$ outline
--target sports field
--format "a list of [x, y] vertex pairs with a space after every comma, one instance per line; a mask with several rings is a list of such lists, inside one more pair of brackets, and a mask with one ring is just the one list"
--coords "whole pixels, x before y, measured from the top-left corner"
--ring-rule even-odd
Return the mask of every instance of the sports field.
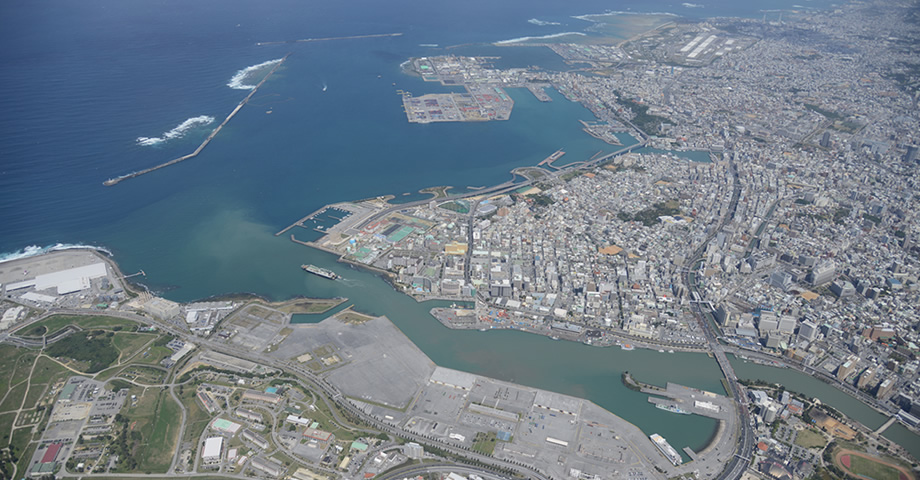
[[909, 470], [893, 463], [890, 463], [882, 459], [862, 453], [849, 450], [841, 450], [834, 455], [834, 460], [837, 465], [848, 473], [863, 478], [874, 480], [916, 480]]

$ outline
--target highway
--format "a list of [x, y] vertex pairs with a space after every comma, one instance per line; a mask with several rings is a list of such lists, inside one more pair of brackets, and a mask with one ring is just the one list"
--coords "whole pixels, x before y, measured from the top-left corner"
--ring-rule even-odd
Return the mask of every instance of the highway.
[[[717, 226], [687, 260], [691, 267], [683, 272], [683, 280], [691, 297], [699, 296], [699, 301], [692, 303], [695, 314], [715, 358], [726, 379], [730, 391], [728, 393], [733, 397], [740, 431], [740, 439], [736, 443], [735, 453], [717, 478], [721, 480], [735, 480], [741, 477], [751, 461], [748, 456], [753, 451], [754, 443], [753, 428], [749, 422], [750, 416], [747, 399], [743, 396], [732, 367], [725, 354], [724, 347], [720, 344], [712, 326], [712, 314], [708, 310], [704, 311], [701, 307], [704, 301], [695, 272], [702, 261], [702, 255], [710, 241], [729, 223], [734, 219], [741, 191], [739, 176], [734, 161], [730, 159], [733, 191], [728, 210]], [[726, 432], [731, 436], [735, 432]]]
[[498, 478], [507, 478], [506, 476], [498, 477], [492, 472], [483, 469], [466, 466], [460, 466], [444, 463], [425, 463], [427, 464], [414, 465], [406, 467], [394, 469], [381, 476], [377, 477], [380, 480], [396, 480], [406, 478], [413, 478], [420, 475], [425, 475], [429, 473], [442, 472], [446, 473], [453, 472], [463, 475], [475, 474], [487, 479]]

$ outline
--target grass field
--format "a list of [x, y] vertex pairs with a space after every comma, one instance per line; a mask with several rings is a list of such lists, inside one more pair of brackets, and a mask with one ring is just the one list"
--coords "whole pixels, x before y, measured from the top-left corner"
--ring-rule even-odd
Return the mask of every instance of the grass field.
[[842, 449], [835, 449], [834, 458], [834, 464], [843, 469], [852, 476], [874, 480], [914, 480], [915, 476], [910, 471], [909, 466], [898, 465], [898, 461], [874, 457], [858, 451]]
[[876, 480], [899, 480], [900, 475], [898, 471], [890, 466], [867, 459], [860, 456], [850, 455], [851, 462], [850, 471], [858, 475], [861, 475]]
[[39, 401], [43, 396], [48, 388], [48, 384], [44, 383], [39, 384], [33, 383], [30, 386], [30, 387], [26, 396], [24, 404], [24, 408], [29, 409], [34, 408]]
[[0, 448], [5, 447], [9, 442], [9, 433], [14, 421], [15, 421], [16, 417], [15, 413], [7, 413], [3, 414], [0, 414]]
[[[130, 401], [121, 413], [127, 418], [127, 424], [131, 434], [130, 455], [138, 464], [132, 471], [161, 473], [167, 470], [171, 462], [173, 453], [178, 441], [178, 435], [180, 410], [165, 388], [148, 388], [132, 387], [128, 395], [137, 395], [137, 405], [131, 405]], [[116, 470], [122, 472], [125, 467], [120, 465]]]
[[345, 323], [352, 324], [360, 324], [372, 320], [374, 317], [356, 312], [352, 310], [344, 310], [336, 315], [337, 319]]
[[97, 373], [112, 365], [117, 359], [119, 355], [118, 351], [112, 344], [111, 338], [115, 335], [111, 332], [105, 333], [99, 330], [77, 332], [52, 344], [45, 348], [45, 353], [49, 356], [59, 358], [68, 358], [75, 361], [71, 368], [89, 373]]
[[11, 387], [24, 381], [28, 378], [33, 362], [38, 353], [35, 351], [3, 345], [6, 354], [3, 359], [2, 365], [9, 366], [2, 369], [3, 382], [0, 386], [0, 397]]
[[187, 442], [196, 443], [201, 434], [211, 418], [208, 414], [199, 404], [195, 397], [195, 385], [185, 385], [183, 392], [179, 397], [186, 408], [188, 417], [187, 418], [185, 431], [183, 435], [183, 442]]
[[130, 328], [136, 327], [138, 324], [130, 320], [112, 317], [87, 315], [54, 315], [28, 326], [16, 332], [18, 335], [37, 336], [53, 333], [71, 324], [77, 325], [85, 329], [99, 328], [102, 329], [111, 329], [115, 327]]
[[181, 414], [180, 409], [165, 388], [160, 395], [158, 408], [152, 430], [149, 436], [145, 438], [146, 442], [137, 454], [140, 459], [138, 466], [138, 471], [149, 472], [165, 472], [170, 466], [174, 451], [177, 446]]
[[475, 451], [487, 455], [492, 455], [494, 451], [497, 441], [496, 432], [490, 432], [484, 433], [480, 432], [476, 434], [472, 448]]
[[120, 363], [136, 353], [143, 347], [158, 337], [156, 334], [120, 332], [119, 332], [112, 337], [112, 342], [116, 349], [118, 349], [121, 355], [119, 359]]
[[22, 403], [23, 398], [26, 393], [27, 387], [26, 383], [21, 383], [8, 390], [9, 391], [5, 399], [0, 406], [0, 412], [5, 412], [14, 411], [18, 409]]
[[347, 441], [353, 441], [364, 435], [364, 432], [349, 430], [354, 425], [346, 425], [341, 427], [333, 421], [334, 418], [330, 412], [329, 408], [324, 401], [316, 401], [316, 411], [310, 414], [314, 421], [318, 422], [321, 430], [329, 431], [334, 434], [338, 440]]
[[[40, 436], [47, 421], [47, 415], [34, 409], [51, 384], [69, 373], [65, 369], [48, 358], [42, 357], [36, 361], [37, 351], [4, 345], [0, 347], [0, 364], [4, 365], [0, 378], [0, 398], [6, 397], [0, 405], [0, 412], [11, 412], [0, 414], [0, 448], [11, 447], [17, 459], [17, 477], [28, 467], [35, 444], [31, 443], [33, 439], [33, 427], [27, 426], [14, 430], [11, 439], [9, 432], [13, 422], [19, 421], [19, 425], [29, 425], [39, 421], [36, 438]], [[26, 382], [34, 362], [36, 366], [28, 386]], [[26, 409], [18, 416], [14, 412], [22, 405]]]
[[795, 439], [795, 444], [804, 448], [823, 448], [827, 443], [825, 437], [819, 432], [813, 429], [799, 431]]
[[[11, 444], [19, 457], [17, 464], [19, 474], [25, 472], [29, 465], [33, 454], [38, 443], [32, 443], [32, 428], [21, 428], [14, 431]], [[40, 438], [41, 433], [38, 433], [35, 439]]]
[[[269, 307], [286, 314], [303, 314], [322, 313], [331, 309], [347, 300], [343, 298], [299, 298], [282, 302], [270, 303]], [[262, 308], [261, 313], [257, 313], [250, 309], [250, 313], [267, 319], [267, 313], [272, 313]], [[253, 306], [260, 306], [256, 302]]]
[[[25, 378], [22, 374], [16, 376], [16, 372], [20, 366], [20, 361], [24, 365], [30, 365], [30, 361], [25, 361], [23, 358], [26, 353], [32, 353], [34, 356], [34, 352], [22, 349], [9, 345], [0, 345], [0, 365], [5, 366], [0, 373], [0, 399], [5, 394], [11, 385], [17, 383]], [[27, 367], [24, 374], [28, 373]]]

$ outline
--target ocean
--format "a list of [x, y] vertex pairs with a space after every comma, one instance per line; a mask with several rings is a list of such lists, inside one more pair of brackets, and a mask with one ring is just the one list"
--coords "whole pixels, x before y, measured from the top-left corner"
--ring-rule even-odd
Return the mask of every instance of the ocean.
[[[681, 356], [591, 348], [512, 332], [450, 332], [426, 314], [431, 305], [418, 305], [372, 275], [337, 264], [334, 258], [272, 234], [324, 204], [388, 194], [400, 196], [433, 185], [480, 186], [505, 181], [513, 167], [535, 164], [561, 147], [569, 162], [614, 148], [583, 133], [577, 119], [592, 120], [591, 112], [553, 92], [553, 103], [540, 103], [527, 91], [509, 90], [516, 103], [509, 122], [415, 125], [407, 124], [396, 89], [419, 94], [449, 91], [401, 73], [400, 64], [410, 57], [451, 53], [503, 56], [498, 65], [566, 68], [547, 48], [495, 48], [490, 42], [584, 31], [591, 23], [573, 16], [619, 11], [629, 14], [661, 12], [691, 17], [776, 15], [762, 10], [829, 7], [831, 2], [764, 1], [757, 4], [724, 0], [700, 4], [629, 0], [465, 2], [378, 1], [195, 1], [42, 0], [0, 3], [0, 90], [0, 251], [5, 259], [57, 245], [92, 245], [108, 249], [127, 274], [144, 269], [146, 286], [172, 300], [188, 301], [231, 292], [251, 292], [270, 298], [346, 296], [362, 311], [387, 315], [438, 364], [588, 398], [637, 424], [648, 433], [661, 433], [677, 447], [704, 445], [715, 425], [709, 420], [657, 411], [618, 383], [621, 370], [638, 369], [651, 382], [673, 381], [720, 391], [716, 364], [702, 354]], [[197, 158], [106, 188], [102, 181], [190, 153], [246, 94], [244, 70], [289, 54], [290, 58]], [[263, 42], [397, 32], [403, 36], [258, 46]], [[346, 280], [332, 283], [302, 273], [297, 266], [312, 263], [337, 270]]]

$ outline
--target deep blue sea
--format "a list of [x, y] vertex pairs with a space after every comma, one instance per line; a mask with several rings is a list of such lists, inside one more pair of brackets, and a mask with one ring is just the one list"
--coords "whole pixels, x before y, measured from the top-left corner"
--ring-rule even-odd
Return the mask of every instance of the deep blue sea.
[[[501, 2], [358, 1], [143, 1], [87, 0], [78, 2], [14, 0], [0, 4], [0, 189], [0, 253], [61, 242], [107, 246], [128, 266], [148, 267], [152, 284], [182, 286], [188, 293], [175, 293], [184, 299], [221, 290], [204, 286], [208, 269], [199, 264], [200, 276], [161, 275], [156, 272], [173, 258], [194, 263], [193, 239], [203, 225], [231, 212], [274, 231], [324, 203], [390, 193], [397, 194], [436, 184], [481, 185], [505, 179], [512, 167], [536, 162], [562, 147], [571, 159], [610, 147], [583, 134], [574, 119], [592, 117], [586, 110], [561, 100], [547, 105], [538, 103], [526, 92], [511, 92], [518, 104], [509, 123], [408, 125], [395, 90], [401, 89], [417, 94], [447, 90], [401, 74], [399, 64], [411, 56], [445, 53], [421, 44], [464, 45], [582, 30], [591, 24], [571, 16], [611, 11], [666, 12], [695, 17], [722, 15], [761, 16], [760, 11], [794, 7], [795, 0], [748, 2], [723, 0], [697, 5], [652, 0], [560, 2], [513, 0]], [[154, 146], [137, 145], [137, 137], [159, 137], [188, 119], [203, 115], [222, 120], [247, 92], [226, 87], [233, 74], [246, 67], [290, 54], [289, 61], [204, 152], [192, 161], [107, 189], [101, 184], [105, 179], [156, 164], [191, 151], [216, 124], [191, 128], [185, 135]], [[481, 47], [484, 53], [503, 52], [502, 65], [563, 65], [548, 49]], [[404, 32], [402, 37], [261, 46], [259, 42], [394, 32]], [[290, 293], [270, 285], [254, 284], [246, 288], [273, 296]], [[800, 2], [811, 8], [825, 8], [829, 2]], [[530, 18], [559, 25], [534, 25]], [[228, 242], [213, 231], [214, 243]], [[461, 49], [475, 54], [476, 46]]]
[[[443, 87], [404, 75], [399, 64], [413, 56], [445, 54], [447, 46], [464, 45], [450, 53], [503, 56], [500, 66], [565, 67], [551, 51], [541, 48], [496, 48], [489, 42], [583, 30], [591, 24], [571, 16], [607, 12], [669, 12], [696, 18], [727, 15], [761, 17], [763, 10], [830, 6], [829, 1], [775, 0], [752, 3], [721, 0], [695, 5], [653, 0], [552, 2], [527, 0], [443, 2], [435, 1], [154, 0], [0, 1], [0, 233], [0, 254], [8, 255], [61, 243], [95, 245], [111, 251], [126, 273], [144, 269], [144, 283], [170, 299], [187, 301], [230, 292], [254, 292], [271, 298], [345, 296], [361, 311], [386, 315], [439, 364], [589, 398], [652, 433], [658, 431], [678, 447], [704, 445], [715, 424], [709, 420], [660, 412], [619, 384], [619, 373], [627, 368], [656, 383], [674, 381], [719, 391], [718, 368], [705, 356], [662, 357], [656, 353], [598, 349], [512, 332], [449, 332], [426, 314], [429, 308], [395, 292], [377, 277], [336, 264], [335, 259], [271, 234], [325, 204], [386, 194], [399, 195], [433, 185], [480, 186], [507, 180], [512, 167], [535, 164], [561, 147], [567, 163], [614, 149], [582, 132], [577, 119], [593, 120], [589, 111], [552, 92], [555, 102], [539, 103], [528, 91], [509, 91], [516, 102], [510, 121], [469, 124], [409, 125], [396, 89], [418, 94], [448, 91]], [[197, 158], [111, 187], [102, 186], [104, 180], [188, 154], [249, 92], [227, 86], [240, 70], [289, 54], [290, 58]], [[402, 32], [398, 37], [259, 46], [258, 42]], [[331, 283], [298, 270], [303, 262], [333, 268], [346, 279]], [[215, 118], [208, 126], [193, 121], [183, 134], [165, 138], [184, 122], [201, 117]]]

